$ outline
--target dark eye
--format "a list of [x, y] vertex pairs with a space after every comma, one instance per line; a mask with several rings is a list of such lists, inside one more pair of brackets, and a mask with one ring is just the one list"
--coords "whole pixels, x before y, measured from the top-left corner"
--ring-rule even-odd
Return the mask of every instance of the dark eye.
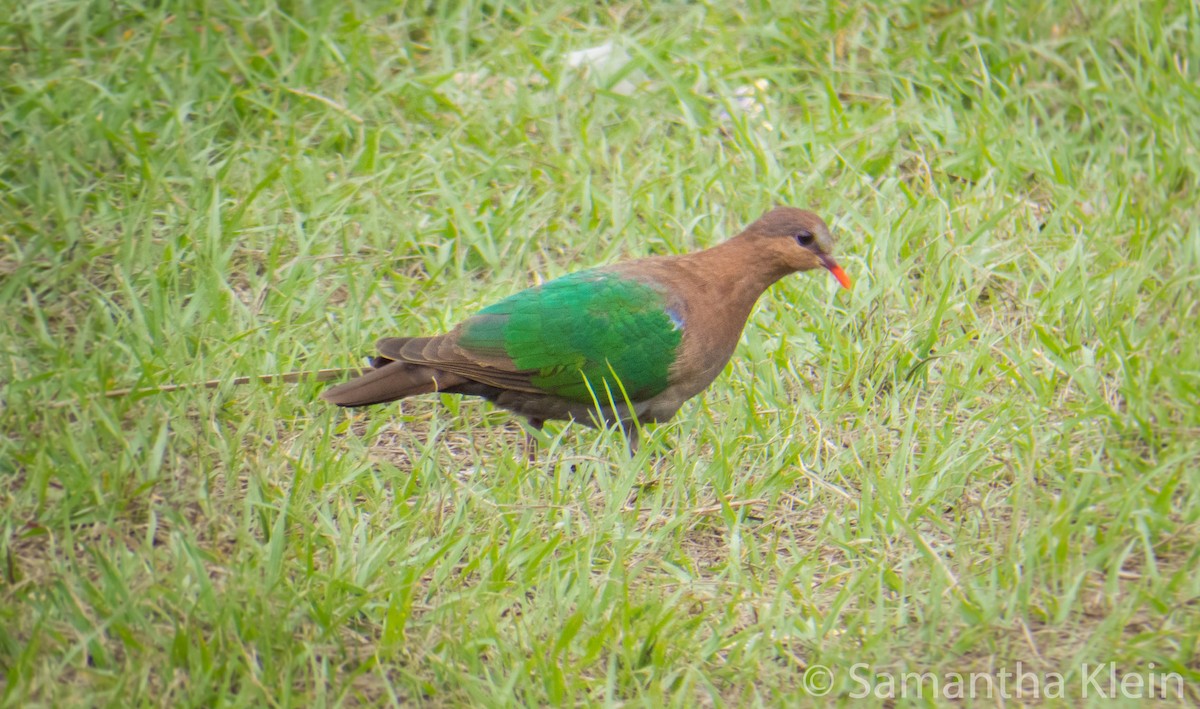
[[804, 247], [809, 247], [814, 243], [815, 239], [814, 235], [810, 232], [806, 231], [802, 231], [795, 236], [797, 243]]

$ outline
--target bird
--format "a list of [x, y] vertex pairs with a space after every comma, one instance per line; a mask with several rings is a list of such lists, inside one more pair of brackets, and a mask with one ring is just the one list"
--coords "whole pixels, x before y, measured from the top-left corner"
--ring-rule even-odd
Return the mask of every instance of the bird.
[[444, 334], [419, 337], [380, 338], [366, 374], [322, 391], [322, 399], [342, 407], [363, 407], [436, 392], [476, 396], [524, 417], [535, 432], [548, 420], [574, 421], [593, 427], [621, 426], [632, 454], [638, 450], [638, 424], [667, 422], [688, 400], [706, 390], [729, 362], [756, 302], [771, 285], [791, 273], [824, 268], [847, 290], [852, 281], [832, 255], [834, 240], [826, 223], [814, 212], [780, 205], [768, 211], [735, 236], [708, 249], [681, 255], [652, 256], [572, 273], [519, 292], [477, 312]]

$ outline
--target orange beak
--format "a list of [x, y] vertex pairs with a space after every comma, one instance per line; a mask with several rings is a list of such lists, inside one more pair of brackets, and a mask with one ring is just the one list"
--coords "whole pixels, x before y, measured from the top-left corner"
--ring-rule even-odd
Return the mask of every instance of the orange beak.
[[832, 275], [836, 278], [843, 288], [848, 289], [852, 288], [852, 282], [850, 278], [832, 257], [821, 255], [821, 261], [825, 268], [830, 271]]

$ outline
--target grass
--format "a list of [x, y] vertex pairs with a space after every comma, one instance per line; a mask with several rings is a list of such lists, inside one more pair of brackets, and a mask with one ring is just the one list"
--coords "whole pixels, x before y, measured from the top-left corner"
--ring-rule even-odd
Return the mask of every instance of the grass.
[[[1018, 702], [1100, 703], [1085, 666], [1111, 662], [1118, 676], [1176, 673], [1170, 703], [1200, 702], [1200, 207], [1200, 11], [1194, 3], [1061, 1], [790, 4], [357, 3], [83, 3], [30, 0], [0, 20], [0, 380], [0, 695], [5, 705], [321, 706], [364, 703], [726, 705], [819, 703], [818, 666], [832, 671], [831, 697], [854, 703], [865, 667], [878, 703], [894, 673], [1036, 672], [1044, 690]], [[620, 432], [554, 426], [536, 464], [525, 463], [516, 422], [478, 402], [432, 397], [350, 414], [317, 400], [321, 384], [228, 386], [106, 399], [105, 390], [357, 364], [378, 335], [436, 332], [518, 288], [586, 266], [713, 245], [776, 203], [811, 207], [833, 222], [855, 290], [841, 293], [829, 277], [792, 276], [762, 298], [729, 370], [628, 459]], [[629, 60], [589, 71], [568, 67], [568, 53], [614, 41]], [[899, 703], [935, 704], [928, 685]], [[1053, 672], [1065, 678], [1062, 698], [1044, 689]], [[766, 79], [754, 105], [736, 92]]]

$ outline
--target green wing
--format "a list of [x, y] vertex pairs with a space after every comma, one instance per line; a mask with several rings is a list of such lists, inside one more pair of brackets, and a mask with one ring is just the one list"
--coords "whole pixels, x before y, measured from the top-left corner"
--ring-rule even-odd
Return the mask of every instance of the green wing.
[[523, 291], [481, 311], [458, 327], [457, 347], [493, 361], [499, 358], [511, 360], [514, 370], [528, 374], [530, 383], [543, 391], [569, 400], [590, 403], [594, 396], [605, 402], [609, 390], [616, 401], [622, 399], [622, 388], [632, 402], [652, 398], [668, 386], [668, 370], [675, 361], [682, 336], [682, 323], [670, 308], [662, 292], [645, 283], [601, 271], [584, 271]]

